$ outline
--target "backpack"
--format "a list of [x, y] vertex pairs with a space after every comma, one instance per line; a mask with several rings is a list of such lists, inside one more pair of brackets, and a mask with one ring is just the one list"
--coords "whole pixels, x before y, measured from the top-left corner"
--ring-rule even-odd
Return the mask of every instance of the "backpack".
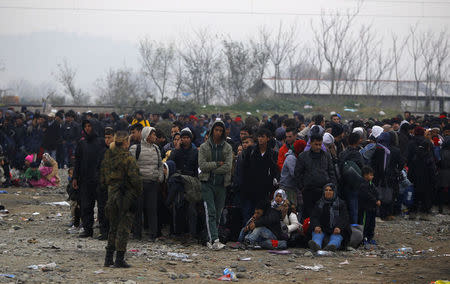
[[362, 178], [362, 174], [361, 170], [357, 164], [355, 162], [348, 160], [347, 162], [346, 160], [342, 166], [342, 176], [345, 184], [351, 187], [352, 190], [358, 190], [360, 183], [361, 185]]
[[141, 150], [141, 144], [139, 144], [141, 143], [137, 144], [135, 155], [136, 161], [138, 161], [140, 156]]

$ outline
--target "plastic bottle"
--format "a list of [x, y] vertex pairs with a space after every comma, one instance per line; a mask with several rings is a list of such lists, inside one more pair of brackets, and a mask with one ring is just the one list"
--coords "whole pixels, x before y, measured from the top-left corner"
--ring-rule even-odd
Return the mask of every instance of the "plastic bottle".
[[408, 253], [412, 253], [413, 251], [411, 247], [404, 247], [400, 248], [396, 251], [403, 254]]

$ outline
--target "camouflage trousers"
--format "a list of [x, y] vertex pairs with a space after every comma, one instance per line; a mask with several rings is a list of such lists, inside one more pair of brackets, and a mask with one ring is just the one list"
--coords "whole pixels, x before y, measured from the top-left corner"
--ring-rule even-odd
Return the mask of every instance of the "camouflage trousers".
[[132, 226], [134, 218], [134, 214], [128, 211], [122, 210], [122, 198], [109, 197], [105, 210], [109, 223], [110, 229], [109, 227], [108, 241], [107, 248], [125, 252], [129, 236]]

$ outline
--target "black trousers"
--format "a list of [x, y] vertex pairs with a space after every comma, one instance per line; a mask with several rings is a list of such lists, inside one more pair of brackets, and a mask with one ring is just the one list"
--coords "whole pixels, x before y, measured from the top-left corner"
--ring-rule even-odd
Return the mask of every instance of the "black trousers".
[[317, 201], [321, 198], [323, 194], [323, 190], [320, 188], [316, 189], [311, 189], [305, 190], [302, 192], [303, 196], [303, 216], [301, 216], [305, 219], [311, 216], [313, 210]]
[[79, 190], [80, 190], [81, 208], [81, 217], [83, 228], [87, 231], [92, 231], [94, 223], [94, 209], [95, 203], [97, 200], [98, 217], [100, 228], [101, 233], [107, 233], [109, 229], [107, 219], [105, 215], [105, 208], [107, 200], [107, 190], [102, 190], [98, 183], [94, 182], [86, 182], [81, 184]]
[[149, 232], [149, 236], [152, 238], [156, 238], [158, 233], [158, 191], [159, 187], [157, 182], [151, 181], [143, 181], [143, 191], [142, 195], [138, 199], [137, 206], [137, 210], [135, 214], [135, 218], [133, 232], [136, 235], [142, 235], [142, 231], [143, 227], [148, 228]]

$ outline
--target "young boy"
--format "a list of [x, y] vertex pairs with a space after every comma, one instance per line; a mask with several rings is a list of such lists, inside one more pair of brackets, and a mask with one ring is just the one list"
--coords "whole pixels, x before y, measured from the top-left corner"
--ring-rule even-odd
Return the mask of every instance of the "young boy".
[[371, 167], [365, 166], [362, 169], [362, 173], [364, 180], [361, 184], [360, 188], [359, 201], [359, 223], [364, 225], [364, 245], [377, 245], [376, 241], [373, 239], [375, 227], [376, 209], [381, 206], [381, 202], [379, 199], [378, 193], [372, 181], [374, 177], [374, 171]]
[[72, 182], [73, 172], [74, 168], [69, 168], [68, 173], [68, 177], [69, 181], [66, 190], [69, 196], [68, 200], [70, 204], [71, 214], [72, 220], [70, 226], [71, 227], [75, 229], [79, 227], [80, 225], [81, 212], [80, 205], [80, 201], [79, 190], [75, 190], [73, 187]]

